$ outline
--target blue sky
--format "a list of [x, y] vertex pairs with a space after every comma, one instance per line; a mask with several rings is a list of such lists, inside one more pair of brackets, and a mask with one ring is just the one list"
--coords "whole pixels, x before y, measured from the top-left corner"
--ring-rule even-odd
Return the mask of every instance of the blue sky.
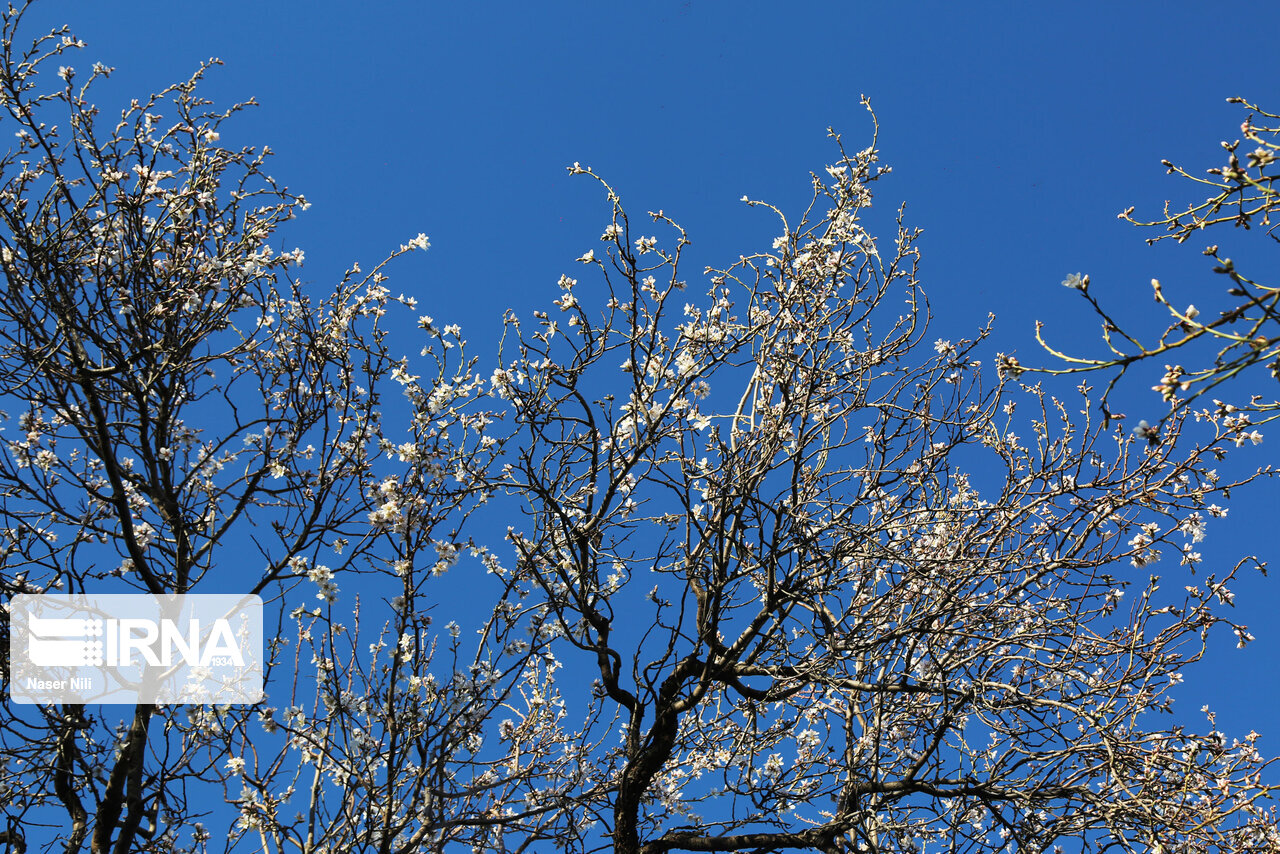
[[[632, 213], [661, 208], [689, 229], [696, 266], [725, 263], [768, 245], [776, 224], [737, 201], [744, 194], [793, 210], [808, 200], [808, 173], [836, 159], [825, 129], [833, 125], [855, 149], [865, 146], [872, 128], [858, 96], [868, 94], [880, 119], [882, 157], [896, 174], [878, 186], [882, 208], [906, 201], [908, 223], [923, 228], [921, 278], [935, 308], [937, 337], [964, 338], [994, 310], [998, 348], [1039, 362], [1032, 322], [1045, 318], [1053, 341], [1096, 353], [1097, 330], [1060, 282], [1068, 272], [1088, 272], [1097, 291], [1138, 318], [1151, 305], [1147, 283], [1154, 276], [1191, 302], [1206, 288], [1219, 289], [1196, 245], [1146, 247], [1145, 233], [1115, 218], [1128, 205], [1155, 216], [1165, 199], [1188, 202], [1193, 192], [1158, 164], [1163, 157], [1199, 170], [1215, 164], [1244, 115], [1224, 99], [1236, 95], [1277, 105], [1271, 58], [1280, 9], [1259, 4], [1230, 18], [1206, 3], [709, 3], [703, 0], [644, 3], [223, 2], [206, 4], [143, 1], [127, 4], [45, 3], [33, 16], [72, 27], [88, 44], [82, 62], [101, 61], [119, 70], [97, 98], [109, 114], [132, 97], [186, 77], [202, 58], [222, 58], [204, 91], [222, 103], [254, 97], [263, 105], [229, 126], [223, 143], [268, 144], [279, 154], [272, 174], [314, 203], [283, 239], [307, 250], [306, 278], [335, 281], [350, 261], [372, 262], [422, 230], [431, 236], [432, 250], [398, 263], [390, 287], [418, 296], [422, 308], [444, 322], [460, 322], [479, 353], [498, 331], [502, 309], [545, 307], [574, 258], [593, 246], [608, 211], [595, 183], [569, 177], [564, 167], [579, 160], [610, 180]], [[1188, 681], [1184, 714], [1213, 697], [1227, 733], [1264, 732], [1263, 751], [1280, 754], [1280, 695], [1273, 664], [1280, 656], [1280, 577], [1237, 600], [1258, 643], [1239, 652], [1222, 636], [1209, 666]], [[1224, 560], [1249, 550], [1274, 554], [1275, 484], [1238, 495], [1228, 520], [1211, 528], [1205, 558]], [[1279, 433], [1249, 458], [1257, 465], [1273, 460]]]

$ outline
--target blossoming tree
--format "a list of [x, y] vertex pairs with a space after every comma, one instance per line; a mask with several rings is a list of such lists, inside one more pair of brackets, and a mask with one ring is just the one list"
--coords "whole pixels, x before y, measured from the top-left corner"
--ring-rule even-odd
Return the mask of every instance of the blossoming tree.
[[[268, 238], [304, 201], [265, 177], [262, 152], [219, 148], [219, 127], [239, 109], [217, 112], [195, 94], [199, 76], [131, 108], [106, 132], [66, 58], [79, 44], [61, 30], [16, 53], [20, 9], [5, 17], [2, 98], [20, 146], [0, 162], [1, 366], [10, 420], [0, 466], [5, 593], [100, 588], [192, 593], [229, 578], [228, 562], [260, 566], [243, 585], [268, 597], [275, 616], [266, 701], [254, 707], [137, 707], [118, 727], [104, 708], [2, 706], [4, 843], [12, 850], [119, 851], [857, 851], [880, 852], [1034, 851], [1266, 852], [1280, 844], [1256, 733], [1232, 742], [1213, 727], [1168, 718], [1177, 684], [1224, 625], [1244, 645], [1251, 636], [1222, 609], [1247, 562], [1192, 579], [1202, 541], [1232, 485], [1214, 471], [1237, 435], [1223, 419], [1171, 420], [1160, 443], [1141, 442], [1088, 416], [1090, 391], [1024, 385], [1014, 361], [990, 352], [989, 327], [968, 340], [930, 339], [928, 305], [917, 278], [918, 236], [899, 213], [887, 246], [869, 232], [873, 187], [884, 173], [873, 142], [813, 176], [813, 202], [798, 220], [753, 200], [780, 223], [774, 244], [689, 285], [687, 234], [661, 211], [640, 228], [605, 181], [576, 163], [571, 172], [601, 183], [612, 212], [546, 312], [508, 314], [498, 362], [480, 369], [455, 328], [421, 316], [418, 359], [397, 357], [383, 315], [415, 300], [390, 295], [381, 266], [318, 292], [294, 278], [301, 252], [273, 253]], [[463, 574], [469, 601], [491, 593], [474, 625], [462, 600], [445, 626], [431, 618]]]
[[[255, 591], [277, 605], [289, 584], [316, 582], [322, 601], [335, 599], [338, 578], [377, 575], [398, 579], [412, 601], [412, 558], [446, 517], [457, 530], [476, 487], [443, 478], [457, 467], [481, 469], [498, 444], [483, 434], [483, 421], [463, 421], [451, 404], [476, 392], [452, 332], [427, 329], [425, 350], [435, 372], [423, 386], [387, 348], [382, 318], [394, 298], [385, 285], [384, 263], [366, 272], [354, 266], [337, 286], [318, 294], [292, 276], [304, 253], [273, 251], [272, 234], [307, 203], [265, 173], [266, 151], [222, 147], [219, 128], [245, 105], [218, 111], [196, 93], [205, 65], [191, 79], [127, 107], [117, 120], [104, 121], [87, 92], [110, 68], [76, 69], [69, 60], [82, 45], [63, 28], [22, 47], [18, 31], [26, 6], [5, 13], [0, 54], [0, 106], [17, 142], [0, 160], [0, 370], [6, 409], [0, 465], [0, 586], [4, 593]], [[118, 722], [111, 707], [18, 707], [6, 697], [0, 758], [6, 841], [12, 851], [54, 839], [65, 851], [177, 850], [180, 837], [203, 846], [209, 835], [194, 823], [208, 810], [206, 787], [227, 773], [225, 741], [253, 720], [275, 725], [268, 708], [227, 710], [139, 705]], [[408, 442], [393, 443], [383, 430], [382, 399], [390, 386], [409, 396]], [[417, 611], [405, 603], [394, 623], [411, 636]], [[429, 657], [415, 649], [405, 674], [426, 667]], [[233, 796], [252, 817], [253, 788]], [[421, 234], [391, 255], [428, 247]], [[272, 668], [292, 657], [278, 645], [272, 648]], [[453, 444], [459, 429], [473, 434], [467, 446]]]
[[[563, 804], [561, 840], [577, 839], [583, 822], [597, 818], [614, 851], [971, 851], [1123, 848], [1142, 851], [1265, 850], [1277, 842], [1274, 817], [1255, 806], [1263, 760], [1250, 739], [1227, 745], [1219, 734], [1154, 726], [1184, 668], [1197, 660], [1240, 565], [1187, 587], [1162, 580], [1200, 562], [1196, 550], [1224, 488], [1213, 469], [1233, 431], [1219, 422], [1196, 443], [1177, 421], [1162, 445], [1138, 442], [1071, 413], [1089, 405], [1018, 384], [1016, 362], [997, 356], [1004, 375], [983, 379], [978, 358], [989, 330], [968, 341], [937, 340], [925, 356], [927, 307], [916, 279], [917, 234], [899, 222], [890, 251], [864, 230], [871, 186], [883, 173], [874, 146], [842, 157], [813, 181], [814, 201], [797, 223], [777, 211], [781, 233], [771, 248], [709, 273], [702, 299], [684, 297], [685, 233], [660, 211], [650, 216], [667, 238], [640, 232], [606, 183], [614, 214], [580, 278], [561, 277], [557, 312], [508, 321], [518, 346], [492, 378], [496, 392], [510, 399], [520, 437], [506, 470], [508, 488], [530, 505], [528, 519], [509, 533], [518, 557], [507, 576], [520, 601], [541, 601], [551, 628], [595, 676], [589, 696], [565, 700], [567, 709], [588, 709], [581, 744], [619, 742], [608, 751], [578, 754], [603, 786], [585, 794], [568, 782], [538, 795]], [[503, 743], [535, 743], [519, 724]], [[1245, 626], [1232, 626], [1241, 645], [1251, 638]]]

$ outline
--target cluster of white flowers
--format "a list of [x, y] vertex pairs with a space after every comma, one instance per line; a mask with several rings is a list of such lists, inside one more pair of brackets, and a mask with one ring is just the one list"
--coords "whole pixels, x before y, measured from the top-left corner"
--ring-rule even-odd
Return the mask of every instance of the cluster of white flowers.
[[334, 582], [332, 569], [325, 565], [317, 564], [308, 569], [308, 577], [319, 589], [316, 597], [331, 603], [336, 601], [338, 588]]
[[501, 399], [508, 399], [518, 391], [518, 387], [525, 382], [526, 378], [524, 373], [514, 368], [497, 367], [493, 372], [490, 379], [491, 394]]
[[433, 574], [437, 576], [442, 575], [450, 568], [457, 563], [461, 547], [455, 543], [433, 540], [432, 544], [437, 554], [437, 560], [433, 566]]
[[379, 484], [375, 494], [375, 500], [381, 500], [382, 504], [368, 514], [368, 519], [375, 529], [380, 531], [398, 528], [404, 522], [404, 508], [402, 507], [399, 481], [393, 477], [387, 477]]
[[412, 375], [408, 373], [407, 364], [403, 363], [392, 368], [391, 378], [399, 384], [407, 386], [412, 384], [417, 381], [420, 377], [419, 375]]
[[1160, 551], [1152, 546], [1153, 541], [1152, 535], [1145, 531], [1137, 534], [1129, 540], [1128, 544], [1135, 552], [1130, 558], [1132, 565], [1138, 568], [1144, 568], [1158, 561], [1160, 557]]
[[1197, 543], [1205, 539], [1207, 524], [1205, 518], [1198, 512], [1192, 512], [1179, 526], [1183, 532], [1192, 537], [1192, 542]]

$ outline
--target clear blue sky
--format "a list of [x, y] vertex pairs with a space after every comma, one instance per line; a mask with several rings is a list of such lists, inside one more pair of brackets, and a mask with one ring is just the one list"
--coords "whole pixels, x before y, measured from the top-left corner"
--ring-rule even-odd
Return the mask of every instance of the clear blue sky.
[[[223, 143], [268, 144], [279, 153], [272, 174], [314, 202], [283, 239], [308, 251], [304, 276], [333, 281], [351, 260], [373, 261], [421, 230], [431, 235], [432, 251], [400, 263], [390, 283], [443, 322], [459, 322], [478, 349], [497, 332], [502, 308], [546, 307], [571, 260], [593, 245], [608, 209], [593, 182], [569, 178], [564, 167], [579, 160], [609, 179], [633, 213], [661, 207], [689, 229], [698, 268], [766, 247], [775, 223], [736, 201], [744, 194], [793, 210], [808, 199], [807, 175], [835, 159], [825, 129], [832, 125], [859, 149], [871, 132], [858, 95], [870, 95], [882, 125], [880, 149], [896, 175], [880, 185], [880, 205], [908, 202], [908, 221], [924, 229], [922, 279], [939, 316], [937, 337], [964, 337], [995, 310], [999, 348], [1038, 362], [1032, 320], [1047, 319], [1054, 340], [1083, 350], [1096, 344], [1097, 325], [1084, 326], [1075, 295], [1058, 284], [1067, 272], [1090, 272], [1095, 288], [1144, 309], [1153, 275], [1177, 293], [1218, 287], [1195, 246], [1148, 248], [1145, 234], [1115, 217], [1131, 204], [1154, 216], [1165, 198], [1188, 202], [1190, 190], [1158, 165], [1161, 157], [1201, 169], [1219, 161], [1218, 139], [1231, 138], [1243, 116], [1228, 95], [1279, 105], [1274, 59], [1280, 7], [1261, 3], [1224, 12], [1207, 3], [706, 2], [600, 3], [244, 2], [45, 3], [35, 14], [50, 23], [67, 21], [88, 44], [83, 64], [99, 60], [119, 70], [98, 101], [111, 112], [127, 99], [185, 77], [202, 58], [224, 59], [205, 91], [222, 102], [255, 96], [263, 106], [231, 125]], [[1228, 735], [1264, 732], [1263, 752], [1280, 753], [1280, 701], [1275, 662], [1280, 659], [1280, 577], [1236, 600], [1258, 643], [1236, 652], [1224, 632], [1210, 666], [1187, 682], [1183, 714], [1212, 698]], [[1204, 556], [1221, 561], [1248, 550], [1276, 556], [1274, 513], [1280, 491], [1269, 485], [1237, 497], [1228, 520], [1212, 527]], [[1254, 453], [1257, 464], [1276, 459], [1279, 431]]]

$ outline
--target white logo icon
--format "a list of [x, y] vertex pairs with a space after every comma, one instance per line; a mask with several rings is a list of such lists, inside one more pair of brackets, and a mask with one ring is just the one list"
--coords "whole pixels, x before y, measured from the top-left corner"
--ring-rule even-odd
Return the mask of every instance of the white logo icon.
[[80, 667], [101, 665], [103, 661], [103, 644], [101, 640], [103, 621], [99, 619], [53, 618], [42, 618], [31, 615], [27, 624], [29, 633], [28, 646], [31, 662], [40, 666]]

